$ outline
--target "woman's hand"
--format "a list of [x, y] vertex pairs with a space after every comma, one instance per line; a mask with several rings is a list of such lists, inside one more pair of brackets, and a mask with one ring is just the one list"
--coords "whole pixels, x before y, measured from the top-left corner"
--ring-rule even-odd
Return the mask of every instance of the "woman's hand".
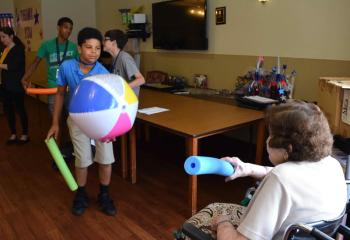
[[234, 173], [230, 176], [225, 178], [226, 183], [227, 182], [240, 177], [245, 177], [250, 176], [255, 178], [259, 180], [263, 179], [273, 168], [274, 167], [262, 166], [258, 165], [249, 163], [246, 163], [240, 160], [239, 158], [235, 157], [225, 157], [221, 159], [231, 163], [234, 167]]
[[217, 216], [213, 218], [211, 223], [211, 227], [213, 231], [217, 231], [217, 228], [220, 223], [229, 222], [230, 220], [230, 216], [228, 215], [220, 215], [218, 216]]
[[217, 240], [249, 240], [245, 236], [238, 232], [233, 224], [230, 220], [231, 219], [230, 215], [220, 215], [212, 219], [212, 230], [217, 232]]
[[224, 160], [230, 163], [234, 166], [234, 173], [230, 176], [225, 178], [225, 182], [227, 182], [236, 179], [236, 178], [249, 176], [251, 173], [251, 171], [250, 164], [248, 164], [240, 160], [239, 158], [235, 157], [225, 157], [221, 159]]

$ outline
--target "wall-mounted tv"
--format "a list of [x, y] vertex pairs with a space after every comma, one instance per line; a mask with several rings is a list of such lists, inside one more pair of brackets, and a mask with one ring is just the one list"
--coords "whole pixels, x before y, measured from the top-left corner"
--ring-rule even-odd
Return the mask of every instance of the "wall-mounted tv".
[[152, 15], [153, 37], [153, 48], [158, 49], [162, 49], [175, 50], [179, 49], [190, 50], [207, 50], [208, 48], [207, 28], [206, 23], [207, 15], [206, 0], [174, 0], [170, 1], [166, 1], [154, 3], [152, 5]]

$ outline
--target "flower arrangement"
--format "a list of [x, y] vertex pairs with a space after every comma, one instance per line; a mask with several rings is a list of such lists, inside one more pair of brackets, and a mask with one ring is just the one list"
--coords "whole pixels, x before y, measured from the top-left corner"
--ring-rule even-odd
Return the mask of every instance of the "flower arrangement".
[[292, 97], [293, 93], [294, 82], [295, 82], [296, 71], [294, 70], [289, 74], [287, 74], [287, 65], [280, 65], [280, 59], [278, 56], [277, 66], [273, 67], [271, 71], [265, 71], [263, 68], [264, 58], [261, 56], [259, 56], [257, 61], [256, 68], [252, 70], [247, 72], [244, 76], [239, 76], [237, 79], [235, 89], [235, 94], [239, 96], [252, 96], [256, 95], [269, 98], [279, 100], [281, 103]]

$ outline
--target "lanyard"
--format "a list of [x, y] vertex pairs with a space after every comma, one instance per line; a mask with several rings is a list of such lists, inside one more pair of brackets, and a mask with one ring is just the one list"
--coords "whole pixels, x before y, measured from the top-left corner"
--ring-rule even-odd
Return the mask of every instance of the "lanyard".
[[65, 59], [68, 47], [68, 40], [66, 40], [66, 42], [63, 55], [62, 60], [61, 62], [60, 56], [60, 52], [59, 47], [58, 38], [56, 38], [56, 44], [57, 60], [57, 64], [59, 67], [64, 60]]
[[[121, 51], [123, 50], [120, 50], [117, 55], [115, 59], [114, 59], [112, 64], [110, 68], [110, 73], [116, 73], [114, 72], [117, 61]], [[119, 71], [117, 69], [116, 74], [120, 75], [119, 74]]]

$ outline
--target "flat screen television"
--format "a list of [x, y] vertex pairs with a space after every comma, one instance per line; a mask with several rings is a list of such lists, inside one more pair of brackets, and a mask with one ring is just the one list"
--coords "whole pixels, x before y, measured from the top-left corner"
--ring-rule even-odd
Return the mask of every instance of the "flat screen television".
[[173, 0], [171, 1], [166, 1], [154, 3], [152, 5], [152, 15], [153, 37], [153, 48], [158, 49], [179, 50], [177, 49], [192, 50], [208, 50], [207, 26], [206, 22], [207, 16], [206, 9], [206, 0]]

